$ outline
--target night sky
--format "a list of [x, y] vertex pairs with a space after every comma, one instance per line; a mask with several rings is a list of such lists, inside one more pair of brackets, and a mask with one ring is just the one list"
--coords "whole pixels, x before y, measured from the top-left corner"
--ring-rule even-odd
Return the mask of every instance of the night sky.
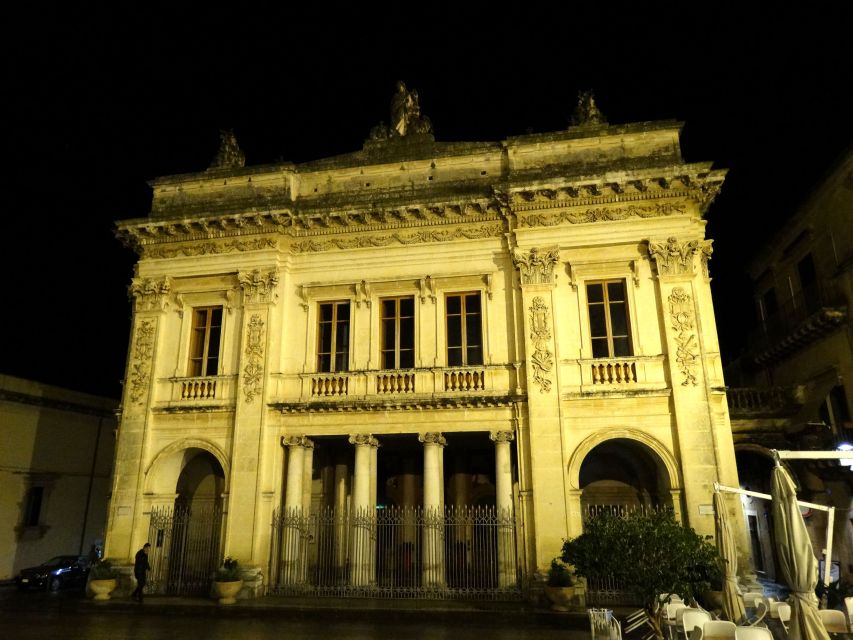
[[628, 16], [617, 6], [532, 10], [526, 15], [496, 15], [497, 3], [477, 12], [439, 5], [400, 5], [390, 14], [359, 5], [342, 13], [326, 8], [311, 16], [285, 6], [275, 12], [253, 13], [245, 8], [194, 15], [172, 7], [162, 13], [96, 13], [76, 5], [65, 14], [44, 9], [9, 25], [5, 46], [6, 168], [2, 269], [7, 284], [0, 314], [0, 372], [118, 398], [125, 365], [131, 311], [126, 292], [136, 256], [113, 237], [115, 220], [147, 216], [151, 198], [147, 182], [157, 176], [205, 170], [217, 150], [219, 129], [233, 129], [250, 165], [283, 160], [301, 162], [359, 150], [371, 127], [388, 117], [388, 104], [398, 78], [419, 93], [422, 112], [432, 119], [437, 141], [501, 140], [510, 135], [565, 129], [579, 90], [591, 88], [610, 124], [669, 119], [683, 120], [682, 151], [687, 162], [711, 161], [730, 173], [708, 216], [708, 237], [715, 239], [712, 284], [724, 357], [730, 360], [744, 347], [753, 312], [744, 265], [759, 243], [768, 240], [853, 140], [851, 94], [853, 67], [847, 20], [824, 5], [820, 15], [800, 14], [774, 6], [768, 16], [715, 12], [703, 2], [704, 14], [668, 13], [647, 8]]

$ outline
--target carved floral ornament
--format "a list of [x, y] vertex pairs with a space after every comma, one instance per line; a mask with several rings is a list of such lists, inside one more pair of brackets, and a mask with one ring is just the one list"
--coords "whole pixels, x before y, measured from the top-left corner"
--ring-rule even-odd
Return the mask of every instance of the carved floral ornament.
[[694, 314], [691, 296], [681, 287], [674, 287], [668, 299], [670, 314], [671, 325], [675, 335], [674, 339], [676, 344], [676, 361], [684, 378], [682, 382], [683, 386], [692, 385], [697, 386], [696, 371], [699, 355], [694, 328]]
[[707, 278], [708, 264], [712, 251], [712, 240], [698, 240], [680, 241], [674, 237], [670, 237], [664, 242], [658, 242], [648, 241], [649, 254], [655, 261], [659, 275], [693, 275], [695, 271], [695, 264], [694, 257], [700, 252], [704, 272]]
[[141, 403], [149, 382], [149, 374], [153, 352], [155, 324], [154, 320], [142, 320], [137, 328], [129, 372], [130, 394], [130, 401], [137, 404]]
[[548, 348], [551, 337], [549, 322], [549, 310], [542, 297], [536, 296], [533, 300], [532, 305], [529, 309], [530, 314], [531, 340], [533, 344], [533, 351], [530, 361], [534, 382], [540, 386], [540, 393], [550, 392], [551, 382], [548, 375], [554, 365], [553, 355]]
[[128, 288], [129, 294], [135, 302], [135, 311], [142, 311], [161, 310], [165, 309], [168, 299], [168, 294], [171, 288], [170, 278], [166, 277], [161, 279], [139, 278], [133, 278]]
[[249, 321], [246, 332], [246, 346], [244, 352], [247, 363], [243, 370], [242, 383], [245, 400], [247, 404], [251, 404], [256, 396], [261, 392], [261, 385], [263, 374], [263, 348], [264, 324], [259, 314], [253, 314]]
[[250, 272], [240, 272], [238, 275], [238, 280], [243, 289], [244, 295], [244, 303], [274, 303], [277, 296], [276, 288], [280, 278], [274, 268], [263, 272], [258, 268]]
[[519, 270], [522, 284], [554, 284], [554, 268], [559, 259], [559, 249], [555, 246], [548, 248], [541, 249], [534, 247], [527, 253], [516, 251], [513, 255], [513, 262]]

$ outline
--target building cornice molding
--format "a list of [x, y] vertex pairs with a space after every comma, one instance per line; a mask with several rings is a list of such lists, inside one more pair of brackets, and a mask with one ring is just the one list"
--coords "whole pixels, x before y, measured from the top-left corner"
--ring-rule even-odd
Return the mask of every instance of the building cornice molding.
[[389, 400], [332, 402], [269, 402], [268, 407], [284, 414], [313, 413], [369, 412], [438, 410], [510, 408], [517, 402], [526, 402], [526, 395], [512, 395], [488, 396], [484, 395], [448, 398], [430, 398]]

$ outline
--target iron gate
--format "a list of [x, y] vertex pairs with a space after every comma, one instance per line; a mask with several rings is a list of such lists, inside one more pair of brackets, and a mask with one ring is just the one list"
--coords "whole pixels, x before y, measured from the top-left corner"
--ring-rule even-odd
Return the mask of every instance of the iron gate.
[[274, 514], [269, 570], [271, 593], [286, 595], [354, 596], [400, 598], [471, 598], [504, 599], [521, 597], [522, 571], [518, 524], [510, 509], [500, 514], [495, 507], [455, 506], [440, 510], [400, 507], [343, 512], [325, 508], [306, 516], [299, 509]]
[[194, 506], [177, 504], [173, 507], [169, 506], [153, 509], [150, 514], [149, 542], [152, 546], [148, 556], [151, 569], [146, 592], [173, 595], [207, 595], [210, 589], [213, 574], [221, 559], [222, 508], [217, 505]]

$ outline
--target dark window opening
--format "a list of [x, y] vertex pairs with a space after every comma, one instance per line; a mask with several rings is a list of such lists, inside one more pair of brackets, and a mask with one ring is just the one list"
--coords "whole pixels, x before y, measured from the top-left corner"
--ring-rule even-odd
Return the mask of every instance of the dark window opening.
[[414, 367], [414, 297], [409, 297], [382, 299], [381, 304], [381, 365], [383, 369], [406, 369]]
[[350, 322], [350, 302], [340, 302], [320, 303], [319, 308], [318, 349], [318, 361], [317, 368], [318, 372], [342, 372], [348, 370], [348, 366]]
[[24, 512], [24, 518], [23, 525], [29, 527], [38, 526], [40, 522], [44, 491], [44, 487], [31, 487], [27, 493]]
[[452, 294], [446, 297], [447, 351], [447, 366], [483, 365], [482, 317], [481, 298], [479, 293]]
[[586, 288], [593, 358], [623, 357], [632, 355], [629, 318], [624, 280], [614, 280], [588, 283]]
[[193, 313], [193, 321], [188, 372], [188, 377], [211, 376], [218, 375], [218, 369], [221, 343], [222, 315], [222, 307], [196, 308]]

